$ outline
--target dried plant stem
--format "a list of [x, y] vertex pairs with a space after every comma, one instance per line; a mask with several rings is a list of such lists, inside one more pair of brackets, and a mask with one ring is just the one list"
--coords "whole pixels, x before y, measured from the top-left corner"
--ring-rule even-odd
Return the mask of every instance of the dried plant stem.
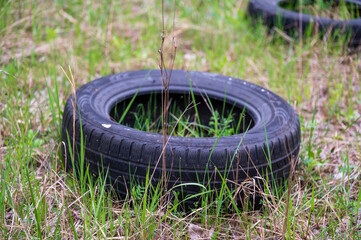
[[[68, 66], [70, 77], [69, 76], [64, 69], [60, 66], [64, 74], [69, 82], [70, 82], [72, 90], [72, 95], [73, 97], [71, 103], [72, 103], [73, 111], [73, 124], [72, 139], [73, 137], [72, 146], [72, 153], [74, 157], [75, 155], [75, 125], [76, 117], [75, 119], [76, 109], [76, 83], [70, 66]], [[65, 171], [66, 169], [67, 163], [65, 163]]]
[[162, 188], [164, 188], [163, 183], [165, 183], [166, 171], [166, 153], [165, 149], [166, 145], [167, 127], [167, 119], [166, 117], [167, 113], [166, 108], [167, 104], [166, 89], [167, 86], [166, 81], [167, 81], [166, 76], [164, 76], [166, 70], [164, 68], [164, 45], [165, 37], [164, 16], [164, 0], [162, 0], [162, 28], [161, 39], [161, 43], [159, 51], [160, 57], [160, 62], [159, 66], [161, 71], [162, 83], [162, 92], [161, 96], [162, 100], [162, 125], [163, 141], [162, 162], [162, 178], [163, 178], [162, 184]]
[[176, 55], [176, 50], [177, 48], [175, 40], [175, 13], [176, 1], [174, 1], [173, 25], [172, 34], [172, 42], [170, 58], [168, 68], [165, 63], [166, 62], [164, 54], [164, 44], [166, 36], [165, 30], [164, 13], [164, 0], [162, 0], [162, 24], [161, 43], [159, 51], [160, 57], [160, 61], [159, 65], [161, 73], [162, 83], [162, 95], [161, 93], [162, 101], [162, 125], [163, 141], [162, 164], [162, 177], [163, 179], [162, 184], [162, 188], [166, 190], [166, 149], [168, 130], [168, 117], [169, 95], [169, 90], [170, 80], [175, 59]]
[[291, 159], [290, 163], [291, 163], [289, 178], [288, 183], [287, 197], [286, 208], [284, 215], [283, 231], [282, 229], [283, 234], [282, 234], [284, 239], [288, 238], [286, 236], [286, 235], [288, 223], [288, 216], [290, 205], [291, 190], [292, 186], [292, 181], [294, 169], [294, 156], [292, 156]]

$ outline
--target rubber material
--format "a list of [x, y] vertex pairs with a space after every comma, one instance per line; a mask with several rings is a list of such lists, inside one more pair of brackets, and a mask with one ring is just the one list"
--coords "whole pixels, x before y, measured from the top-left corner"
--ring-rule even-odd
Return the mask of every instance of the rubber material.
[[[349, 34], [349, 46], [356, 46], [361, 44], [361, 18], [349, 20], [335, 20], [328, 18], [319, 17], [292, 11], [280, 7], [279, 4], [283, 0], [250, 0], [248, 7], [248, 14], [255, 18], [261, 18], [264, 24], [271, 28], [275, 26], [280, 27], [286, 32], [291, 34], [297, 32], [302, 29], [303, 33], [310, 26], [318, 28], [319, 33], [333, 32], [338, 31], [337, 35]], [[345, 0], [346, 3], [353, 4], [359, 8], [361, 13], [361, 1], [355, 0]]]
[[[221, 174], [227, 178], [227, 182], [233, 190], [236, 186], [230, 182], [242, 183], [246, 179], [262, 176], [266, 178], [279, 180], [287, 177], [290, 171], [290, 160], [297, 160], [300, 144], [300, 125], [298, 116], [287, 102], [275, 94], [261, 87], [242, 80], [211, 73], [174, 70], [172, 76], [170, 86], [170, 93], [190, 93], [189, 79], [192, 83], [194, 94], [207, 94], [210, 98], [235, 104], [241, 109], [245, 105], [247, 113], [253, 118], [254, 126], [245, 133], [217, 138], [170, 137], [166, 150], [166, 168], [169, 179], [168, 188], [180, 183], [199, 183], [209, 186], [213, 189], [219, 189], [222, 184]], [[148, 170], [150, 175], [154, 172], [153, 184], [157, 184], [160, 180], [162, 175], [162, 159], [157, 166], [162, 150], [162, 135], [137, 130], [117, 123], [111, 120], [110, 113], [115, 104], [131, 97], [138, 91], [139, 96], [153, 92], [160, 92], [162, 87], [160, 74], [160, 70], [144, 70], [121, 73], [104, 77], [88, 83], [79, 88], [76, 93], [77, 104], [76, 117], [75, 140], [77, 153], [75, 157], [75, 165], [79, 167], [81, 140], [83, 134], [85, 163], [89, 165], [89, 170], [97, 176], [103, 165], [107, 169], [111, 182], [119, 194], [124, 196], [132, 183], [144, 184]], [[66, 147], [64, 152], [68, 168], [72, 167], [70, 159], [70, 149], [73, 139], [73, 113], [72, 96], [70, 96], [64, 110], [62, 126], [62, 138]], [[200, 188], [193, 185], [183, 186], [183, 195], [198, 193]]]

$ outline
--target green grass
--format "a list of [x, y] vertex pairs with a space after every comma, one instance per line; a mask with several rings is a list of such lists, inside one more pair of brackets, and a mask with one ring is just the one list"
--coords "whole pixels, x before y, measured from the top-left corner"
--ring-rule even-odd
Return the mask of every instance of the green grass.
[[293, 11], [300, 12], [314, 16], [334, 19], [337, 20], [346, 20], [355, 19], [360, 17], [360, 8], [355, 4], [350, 4], [343, 0], [339, 1], [309, 0], [294, 0], [292, 1], [285, 1], [280, 3], [280, 6], [289, 10]]
[[[248, 125], [252, 126], [252, 119], [246, 111], [246, 106], [240, 108], [228, 103], [224, 100], [220, 101], [213, 99], [211, 100], [205, 93], [203, 97], [199, 96], [195, 97], [194, 93], [191, 91], [187, 94], [178, 94], [170, 93], [170, 98], [168, 128], [168, 135], [184, 137], [213, 137], [228, 136], [236, 134], [243, 133]], [[127, 99], [119, 103], [114, 107], [110, 116], [114, 121], [139, 130], [161, 134], [162, 133], [161, 102], [161, 94], [156, 92], [145, 95], [138, 96], [138, 91], [131, 99]], [[199, 115], [198, 109], [202, 109], [202, 116]]]
[[[77, 86], [104, 75], [130, 70], [158, 68], [158, 52], [161, 29], [161, 1], [0, 1], [0, 141], [0, 239], [68, 238], [89, 239], [120, 238], [143, 239], [171, 238], [186, 239], [205, 237], [216, 239], [236, 238], [261, 239], [271, 238], [302, 239], [360, 239], [361, 218], [360, 141], [361, 86], [359, 52], [346, 50], [341, 41], [335, 43], [310, 35], [299, 41], [289, 38], [277, 30], [267, 35], [267, 30], [259, 24], [253, 24], [246, 16], [246, 1], [177, 1], [176, 16], [176, 32], [179, 45], [174, 68], [188, 70], [209, 71], [240, 78], [262, 85], [287, 99], [300, 116], [303, 136], [299, 163], [289, 189], [287, 183], [280, 189], [264, 189], [261, 210], [253, 209], [247, 203], [242, 209], [229, 198], [232, 194], [225, 185], [216, 201], [209, 201], [206, 190], [201, 206], [188, 213], [181, 212], [179, 207], [160, 205], [161, 196], [141, 199], [142, 190], [134, 187], [133, 194], [126, 199], [119, 200], [109, 191], [103, 191], [106, 186], [103, 178], [93, 179], [87, 169], [83, 169], [81, 181], [65, 169], [59, 156], [61, 146], [60, 129], [64, 104], [73, 89], [60, 67], [72, 69]], [[172, 15], [172, 2], [166, 2], [166, 17]], [[167, 34], [171, 34], [172, 20], [170, 16], [166, 20]], [[247, 194], [253, 193], [246, 182], [242, 187]]]

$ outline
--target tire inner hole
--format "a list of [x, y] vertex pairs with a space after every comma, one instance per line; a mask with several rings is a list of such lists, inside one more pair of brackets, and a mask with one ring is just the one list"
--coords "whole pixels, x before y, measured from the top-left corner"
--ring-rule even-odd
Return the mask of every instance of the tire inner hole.
[[[246, 132], [254, 126], [255, 122], [250, 111], [244, 106], [237, 105], [203, 95], [203, 96], [187, 93], [175, 93], [169, 92], [168, 115], [168, 135], [184, 137], [216, 137], [233, 135]], [[161, 93], [152, 92], [148, 94], [138, 95], [128, 99], [118, 102], [111, 109], [110, 116], [112, 120], [121, 124], [143, 131], [162, 134], [162, 100]]]
[[292, 11], [297, 12], [301, 12], [304, 14], [320, 17], [328, 18], [336, 20], [349, 20], [353, 19], [360, 18], [361, 10], [361, 5], [349, 2], [342, 0], [305, 0], [301, 1], [297, 0], [291, 0], [289, 1], [280, 1], [278, 5], [283, 8]]

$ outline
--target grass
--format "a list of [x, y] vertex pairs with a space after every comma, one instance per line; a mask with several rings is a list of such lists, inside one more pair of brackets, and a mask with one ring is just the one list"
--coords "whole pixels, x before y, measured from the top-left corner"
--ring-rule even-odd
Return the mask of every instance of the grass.
[[[109, 191], [102, 191], [106, 187], [103, 178], [93, 180], [87, 169], [83, 169], [83, 180], [79, 181], [65, 169], [58, 155], [61, 147], [60, 128], [64, 103], [73, 90], [61, 68], [72, 68], [77, 87], [103, 75], [130, 70], [158, 68], [158, 52], [161, 29], [161, 4], [157, 1], [34, 1], [25, 0], [0, 3], [0, 122], [0, 237], [4, 239], [65, 238], [85, 239], [124, 238], [146, 239], [159, 238], [193, 239], [200, 237], [217, 239], [232, 238], [264, 239], [269, 238], [305, 239], [360, 239], [361, 218], [360, 141], [361, 86], [359, 51], [349, 51], [339, 42], [333, 42], [310, 35], [300, 41], [290, 38], [280, 31], [274, 31], [270, 36], [262, 26], [252, 24], [246, 17], [246, 1], [177, 1], [175, 34], [178, 44], [174, 68], [190, 70], [209, 71], [240, 78], [259, 84], [281, 95], [295, 108], [301, 119], [303, 137], [299, 163], [289, 188], [265, 191], [261, 209], [240, 208], [230, 202], [228, 210], [221, 206], [222, 198], [230, 195], [226, 187], [216, 202], [207, 202], [187, 214], [176, 208], [160, 205], [148, 198], [142, 200], [136, 197], [143, 193], [135, 187], [132, 195], [125, 199], [118, 199]], [[166, 17], [166, 29], [172, 29], [172, 5], [167, 2], [165, 7]], [[165, 38], [164, 50], [170, 45], [170, 39]], [[243, 188], [251, 194], [247, 181]]]
[[350, 4], [343, 0], [339, 1], [309, 0], [298, 1], [286, 1], [281, 3], [280, 6], [289, 10], [300, 12], [314, 16], [334, 19], [337, 20], [346, 20], [355, 19], [360, 17], [360, 8], [355, 4]]
[[[168, 135], [186, 137], [213, 137], [228, 136], [245, 132], [247, 126], [252, 123], [251, 117], [245, 111], [247, 107], [239, 108], [234, 105], [225, 102], [212, 99], [205, 95], [205, 97], [197, 96], [192, 92], [188, 94], [178, 94], [170, 93], [169, 105], [168, 109], [169, 115], [168, 124]], [[161, 94], [157, 93], [151, 93], [147, 95], [138, 96], [135, 94], [131, 99], [120, 102], [113, 109], [111, 115], [114, 121], [139, 130], [161, 134], [162, 130], [161, 105]], [[202, 110], [202, 116], [199, 115], [198, 109]]]

